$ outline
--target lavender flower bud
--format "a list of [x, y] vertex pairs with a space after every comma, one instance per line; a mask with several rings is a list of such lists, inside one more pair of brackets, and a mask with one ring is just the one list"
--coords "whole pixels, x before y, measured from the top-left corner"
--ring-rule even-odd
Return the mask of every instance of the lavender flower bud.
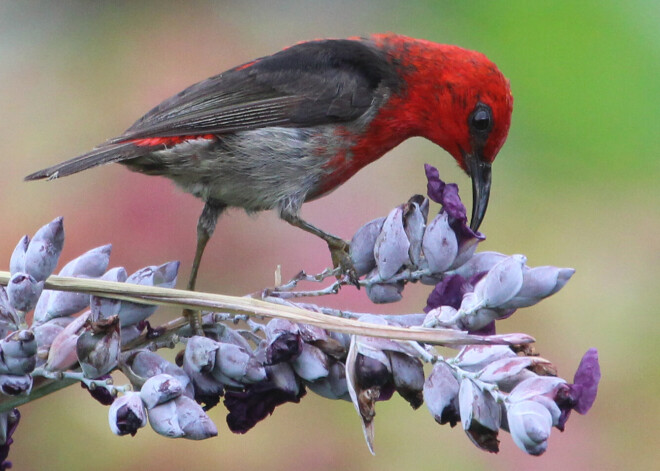
[[453, 428], [460, 420], [459, 407], [458, 403], [459, 385], [450, 367], [445, 362], [438, 362], [434, 366], [428, 378], [426, 379], [423, 390], [423, 397], [429, 410], [437, 422], [442, 425], [449, 423]]
[[397, 282], [393, 283], [377, 283], [366, 285], [366, 293], [370, 300], [376, 304], [381, 304], [397, 302], [402, 299], [402, 292], [404, 288], [404, 282]]
[[430, 273], [439, 273], [443, 272], [449, 268], [455, 260], [458, 250], [458, 243], [455, 234], [449, 225], [447, 212], [440, 212], [428, 225], [425, 230], [422, 247]]
[[279, 318], [274, 318], [267, 322], [264, 328], [266, 339], [270, 341], [275, 339], [284, 333], [290, 333], [299, 334], [300, 332], [298, 325], [288, 320]]
[[216, 353], [218, 349], [218, 343], [213, 340], [206, 337], [194, 336], [188, 340], [184, 354], [182, 367], [194, 385], [195, 399], [199, 402], [207, 403], [207, 408], [211, 407], [217, 404], [220, 396], [223, 392], [223, 384], [218, 381], [213, 377], [212, 372], [215, 366]]
[[300, 331], [300, 336], [304, 343], [310, 344], [318, 348], [325, 354], [336, 358], [345, 356], [347, 348], [346, 343], [351, 341], [341, 334], [337, 334], [318, 327], [307, 324], [298, 324]]
[[180, 426], [178, 420], [176, 403], [172, 400], [147, 410], [150, 425], [155, 432], [163, 436], [170, 438], [179, 438], [184, 436], [184, 431]]
[[89, 303], [89, 296], [81, 293], [65, 292], [46, 290], [40, 297], [35, 309], [34, 316], [34, 323], [37, 325], [47, 322], [51, 319], [70, 316], [88, 307]]
[[15, 309], [11, 305], [6, 290], [4, 286], [0, 286], [0, 337], [5, 337], [8, 333], [18, 329], [19, 319]]
[[[94, 322], [111, 317], [114, 315], [118, 315], [123, 302], [116, 299], [105, 298], [92, 295], [90, 297], [90, 307], [92, 314], [92, 319]], [[123, 267], [116, 267], [109, 270], [99, 278], [103, 281], [125, 282], [128, 278], [126, 271]]]
[[213, 423], [204, 412], [202, 408], [193, 400], [185, 396], [179, 396], [177, 398], [158, 405], [148, 410], [149, 421], [154, 431], [164, 436], [171, 438], [184, 438], [198, 440], [209, 438], [217, 435], [217, 429]]
[[106, 271], [109, 261], [112, 245], [109, 244], [97, 247], [90, 250], [70, 261], [60, 271], [59, 276], [74, 277], [82, 276], [89, 277], [100, 277]]
[[90, 315], [90, 311], [87, 311], [75, 319], [64, 328], [53, 340], [49, 352], [45, 368], [51, 371], [63, 371], [68, 369], [77, 363], [78, 359], [76, 350], [78, 337], [83, 332]]
[[484, 307], [496, 308], [513, 298], [519, 291], [522, 285], [523, 277], [523, 268], [527, 258], [523, 255], [514, 255], [504, 259], [493, 267], [475, 286], [474, 292], [476, 297], [480, 300]]
[[0, 346], [2, 349], [2, 356], [21, 357], [29, 357], [35, 355], [37, 350], [37, 345], [33, 332], [29, 330], [21, 330], [10, 333], [5, 339], [0, 341]]
[[183, 387], [179, 381], [171, 375], [165, 374], [159, 374], [148, 379], [143, 385], [140, 391], [140, 396], [146, 408], [151, 409], [158, 405], [171, 400], [183, 394]]
[[25, 272], [25, 257], [28, 246], [30, 241], [29, 236], [25, 235], [21, 239], [15, 248], [11, 256], [10, 263], [10, 273], [14, 274], [20, 272]]
[[534, 376], [518, 384], [512, 391], [508, 397], [508, 401], [512, 403], [528, 400], [533, 400], [538, 396], [548, 395], [553, 397], [559, 388], [567, 382], [559, 377], [541, 376]]
[[350, 243], [350, 256], [358, 276], [362, 276], [376, 267], [376, 261], [374, 255], [374, 251], [376, 240], [382, 229], [386, 218], [382, 217], [373, 220], [362, 226], [354, 235]]
[[463, 347], [456, 357], [457, 364], [460, 368], [469, 372], [475, 372], [479, 371], [497, 360], [508, 358], [516, 358], [517, 356], [508, 346], [502, 345], [471, 345]]
[[173, 401], [176, 405], [177, 417], [179, 425], [184, 433], [183, 438], [194, 440], [201, 440], [217, 436], [218, 432], [216, 426], [206, 414], [200, 405], [193, 400], [186, 396], [179, 396]]
[[455, 319], [457, 314], [457, 310], [449, 305], [444, 305], [437, 308], [432, 309], [427, 313], [423, 323], [423, 326], [432, 328], [438, 326], [448, 326], [453, 325]]
[[479, 379], [485, 382], [497, 384], [500, 389], [505, 391], [510, 390], [517, 384], [535, 374], [526, 368], [541, 363], [550, 363], [546, 360], [539, 357], [527, 357], [515, 356], [504, 358], [494, 361], [483, 368], [479, 375]]
[[414, 195], [404, 207], [403, 216], [404, 229], [407, 237], [410, 243], [409, 255], [413, 267], [419, 267], [421, 262], [422, 242], [426, 226], [426, 221], [428, 216], [429, 200], [419, 195]]
[[466, 279], [470, 279], [477, 274], [490, 271], [495, 265], [507, 257], [506, 255], [500, 253], [489, 251], [475, 253], [469, 260], [459, 267], [454, 270], [450, 273], [459, 275]]
[[331, 360], [328, 375], [325, 377], [313, 382], [307, 384], [310, 389], [317, 394], [328, 399], [337, 400], [337, 399], [350, 400], [347, 383], [344, 363]]
[[318, 348], [305, 342], [301, 352], [291, 363], [296, 374], [301, 378], [307, 381], [313, 382], [328, 376], [330, 363], [327, 355]]
[[528, 400], [510, 404], [507, 408], [507, 415], [508, 427], [515, 444], [522, 450], [532, 455], [538, 456], [544, 453], [547, 448], [547, 441], [550, 435], [553, 421], [552, 417], [547, 408], [537, 402]]
[[374, 249], [374, 254], [376, 261], [379, 276], [384, 280], [388, 279], [395, 275], [403, 266], [410, 264], [410, 258], [409, 253], [410, 243], [406, 235], [403, 224], [403, 211], [402, 207], [397, 207], [390, 212], [385, 221], [381, 232], [377, 237]]
[[515, 296], [500, 306], [503, 309], [513, 309], [531, 306], [537, 303], [543, 299], [557, 292], [565, 285], [575, 272], [575, 269], [565, 268], [560, 268], [549, 266], [542, 266], [529, 269], [523, 271], [523, 280], [521, 288]]
[[491, 394], [486, 390], [481, 390], [471, 379], [463, 379], [460, 384], [459, 393], [459, 406], [462, 426], [468, 436], [477, 447], [490, 452], [499, 452], [499, 441], [497, 437], [501, 422], [501, 410], [498, 404]]
[[140, 397], [140, 393], [128, 391], [122, 396], [116, 399], [109, 408], [109, 424], [112, 432], [119, 436], [130, 434], [134, 436], [140, 428], [146, 426], [147, 422], [147, 413]]
[[60, 216], [48, 224], [40, 228], [29, 243], [25, 255], [25, 271], [31, 275], [37, 281], [44, 281], [52, 273], [56, 266], [63, 246], [64, 238], [64, 234], [62, 218]]
[[192, 397], [194, 393], [192, 384], [190, 379], [184, 370], [162, 358], [161, 356], [155, 353], [147, 351], [138, 351], [127, 358], [120, 364], [122, 371], [129, 379], [134, 386], [141, 388], [148, 378], [164, 373], [172, 376], [180, 382], [184, 389], [184, 394]]
[[461, 304], [461, 309], [469, 313], [460, 318], [457, 326], [462, 330], [475, 331], [479, 330], [487, 326], [494, 321], [509, 314], [509, 312], [505, 311], [483, 308], [477, 308], [482, 301], [473, 293], [466, 293]]
[[252, 383], [262, 381], [266, 379], [266, 373], [264, 368], [251, 353], [236, 345], [225, 343], [220, 343], [216, 355], [216, 363], [214, 371], [241, 383]]
[[425, 382], [424, 371], [422, 362], [417, 358], [399, 352], [389, 351], [387, 353], [391, 364], [393, 381], [396, 391], [415, 409], [419, 408], [423, 402], [423, 390]]
[[0, 341], [0, 374], [19, 375], [27, 374], [32, 372], [36, 365], [36, 359], [37, 345], [33, 333], [28, 330], [20, 330], [9, 334], [6, 338]]
[[70, 323], [75, 319], [68, 317], [62, 317], [53, 319], [43, 324], [33, 326], [32, 329], [38, 346], [37, 353], [37, 365], [39, 366], [44, 363], [47, 358], [52, 343], [55, 337]]
[[31, 391], [33, 383], [33, 379], [31, 375], [27, 374], [23, 375], [16, 375], [2, 374], [0, 377], [0, 391], [2, 394], [14, 396], [21, 395], [29, 395]]
[[111, 372], [117, 365], [121, 348], [120, 341], [119, 320], [117, 316], [91, 325], [78, 337], [76, 345], [76, 351], [79, 363], [85, 376], [89, 378], [97, 378]]
[[[89, 307], [90, 303], [90, 296], [86, 294], [81, 293], [58, 291], [46, 291], [47, 296], [43, 296], [39, 303], [35, 312], [35, 320], [39, 323], [45, 322], [51, 318], [69, 316]], [[107, 267], [111, 249], [111, 245], [105, 245], [91, 250], [76, 258], [65, 265], [59, 273], [59, 276], [86, 278], [95, 278], [101, 276]]]
[[203, 372], [211, 372], [215, 367], [216, 355], [219, 348], [219, 343], [206, 337], [198, 336], [192, 336], [189, 340], [186, 346], [183, 363], [184, 367], [184, 371]]
[[38, 282], [30, 274], [19, 272], [12, 275], [7, 286], [7, 293], [10, 304], [15, 310], [26, 312], [32, 310], [36, 305], [43, 290], [44, 282]]
[[[176, 283], [179, 262], [169, 262], [159, 266], [150, 266], [139, 270], [127, 278], [126, 282], [146, 286], [154, 286], [170, 288], [174, 287]], [[145, 320], [155, 312], [157, 306], [147, 305], [123, 301], [119, 311], [120, 321], [122, 327], [135, 324]]]

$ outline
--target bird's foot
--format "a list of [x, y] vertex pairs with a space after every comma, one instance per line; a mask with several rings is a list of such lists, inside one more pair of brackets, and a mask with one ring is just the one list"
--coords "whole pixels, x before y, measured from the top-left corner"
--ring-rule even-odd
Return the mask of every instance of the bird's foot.
[[337, 278], [346, 276], [351, 284], [355, 286], [359, 289], [360, 288], [359, 277], [355, 269], [349, 253], [350, 247], [349, 243], [343, 240], [339, 239], [335, 241], [329, 242], [328, 244], [331, 254], [332, 261], [335, 268], [340, 268], [340, 273]]

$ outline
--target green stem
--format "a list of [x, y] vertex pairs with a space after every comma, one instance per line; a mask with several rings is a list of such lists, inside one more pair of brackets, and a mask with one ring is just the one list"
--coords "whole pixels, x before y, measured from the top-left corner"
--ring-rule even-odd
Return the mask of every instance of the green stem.
[[76, 383], [79, 381], [71, 379], [64, 379], [58, 380], [40, 377], [34, 379], [34, 384], [31, 392], [29, 395], [21, 396], [0, 396], [0, 413], [9, 411], [19, 406], [33, 401]]

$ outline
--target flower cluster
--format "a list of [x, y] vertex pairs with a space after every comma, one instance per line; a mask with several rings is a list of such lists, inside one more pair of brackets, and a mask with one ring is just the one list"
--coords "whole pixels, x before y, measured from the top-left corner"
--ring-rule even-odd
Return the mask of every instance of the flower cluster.
[[[8, 398], [24, 398], [23, 403], [52, 390], [54, 382], [65, 386], [77, 380], [101, 403], [109, 406], [109, 426], [116, 435], [134, 435], [148, 423], [161, 436], [198, 440], [216, 436], [218, 431], [207, 412], [222, 401], [228, 412], [226, 420], [231, 431], [244, 434], [285, 402], [298, 403], [308, 390], [328, 399], [351, 401], [359, 415], [369, 449], [373, 452], [374, 421], [377, 401], [389, 400], [396, 393], [416, 409], [425, 403], [438, 424], [460, 425], [479, 448], [492, 452], [499, 451], [499, 430], [508, 431], [519, 448], [532, 455], [544, 453], [552, 426], [562, 431], [572, 409], [584, 415], [595, 401], [600, 372], [595, 348], [584, 355], [572, 384], [556, 376], [555, 368], [549, 361], [495, 333], [496, 322], [559, 291], [575, 273], [571, 268], [528, 267], [524, 256], [475, 251], [484, 236], [471, 230], [456, 185], [442, 183], [435, 168], [427, 166], [428, 198], [417, 195], [382, 218], [367, 223], [353, 236], [350, 255], [367, 295], [375, 304], [400, 300], [406, 283], [417, 281], [434, 285], [423, 313], [398, 315], [357, 314], [287, 301], [293, 297], [334, 293], [339, 284], [321, 292], [290, 292], [299, 280], [262, 292], [263, 300], [295, 305], [321, 314], [352, 317], [371, 328], [396, 326], [420, 332], [433, 329], [447, 339], [438, 344], [459, 348], [455, 357], [443, 357], [429, 344], [369, 336], [369, 328], [359, 335], [349, 335], [277, 317], [263, 323], [232, 313], [210, 312], [202, 314], [203, 337], [183, 321], [153, 328], [148, 321], [156, 306], [100, 296], [97, 292], [85, 293], [45, 289], [62, 251], [64, 232], [61, 217], [41, 228], [31, 239], [25, 235], [12, 254], [7, 288], [0, 287], [0, 448], [6, 456], [19, 415]], [[130, 275], [123, 267], [109, 268], [111, 245], [91, 249], [59, 270], [60, 277], [73, 277], [169, 288], [176, 284], [178, 261], [144, 268]], [[183, 346], [173, 364], [160, 356], [157, 349]], [[131, 384], [114, 385], [111, 374], [121, 370]], [[429, 223], [430, 200], [442, 206]], [[433, 365], [428, 376], [423, 369], [425, 362]]]

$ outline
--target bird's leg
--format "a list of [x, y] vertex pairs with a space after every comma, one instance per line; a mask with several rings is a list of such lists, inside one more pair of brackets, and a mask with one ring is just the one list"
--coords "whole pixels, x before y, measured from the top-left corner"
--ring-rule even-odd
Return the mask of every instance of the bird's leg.
[[343, 274], [348, 275], [350, 282], [359, 288], [358, 277], [349, 254], [350, 247], [349, 243], [338, 237], [328, 233], [301, 219], [298, 213], [284, 208], [280, 213], [281, 218], [290, 224], [323, 239], [327, 243], [331, 253], [331, 256], [334, 267], [339, 267]]
[[[227, 206], [215, 200], [207, 200], [197, 223], [197, 242], [195, 255], [187, 288], [189, 291], [194, 291], [198, 272], [202, 257], [206, 246], [215, 229], [218, 217]], [[188, 318], [192, 329], [195, 335], [203, 335], [201, 313], [202, 312], [189, 309], [185, 309], [182, 314]]]

